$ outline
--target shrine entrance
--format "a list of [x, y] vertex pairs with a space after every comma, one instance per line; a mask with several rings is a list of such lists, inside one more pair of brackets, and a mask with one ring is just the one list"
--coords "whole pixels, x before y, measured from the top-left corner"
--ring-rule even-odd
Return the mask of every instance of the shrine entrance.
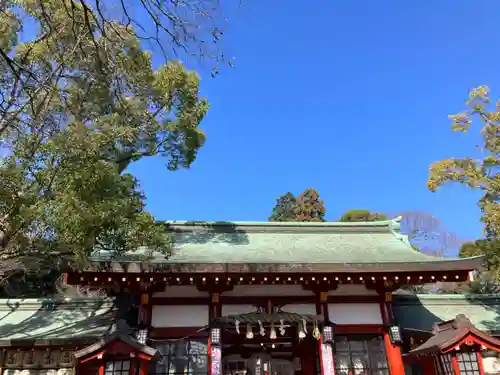
[[258, 312], [224, 317], [217, 319], [216, 323], [223, 331], [221, 343], [221, 371], [223, 375], [312, 375], [321, 374], [319, 363], [319, 349], [322, 342], [322, 333], [324, 329], [324, 321], [322, 316], [316, 315], [303, 315], [281, 311], [270, 314]]
[[223, 375], [253, 375], [257, 374], [282, 375], [293, 375], [301, 372], [300, 361], [297, 356], [295, 361], [281, 358], [274, 358], [266, 352], [260, 352], [251, 357], [246, 359], [238, 355], [228, 356], [223, 359]]

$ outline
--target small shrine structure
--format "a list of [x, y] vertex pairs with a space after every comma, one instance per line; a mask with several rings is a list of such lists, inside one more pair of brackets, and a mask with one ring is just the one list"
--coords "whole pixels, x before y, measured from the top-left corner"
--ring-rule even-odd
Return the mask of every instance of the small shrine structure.
[[424, 373], [427, 375], [485, 375], [485, 370], [483, 360], [483, 353], [489, 351], [500, 352], [500, 340], [474, 327], [471, 322], [465, 315], [459, 314], [452, 320], [434, 325], [431, 337], [422, 344], [414, 348], [404, 356], [410, 361], [419, 362], [424, 365]]

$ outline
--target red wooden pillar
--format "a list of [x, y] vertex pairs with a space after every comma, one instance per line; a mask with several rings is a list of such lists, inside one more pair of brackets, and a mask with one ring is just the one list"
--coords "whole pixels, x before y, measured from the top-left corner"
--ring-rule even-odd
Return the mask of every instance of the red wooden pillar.
[[149, 362], [143, 359], [141, 359], [139, 369], [139, 375], [146, 375], [148, 374], [149, 366]]
[[[212, 327], [209, 333], [207, 346], [208, 350], [208, 375], [220, 375], [222, 370], [221, 346], [221, 342], [216, 345], [212, 343]], [[213, 323], [213, 320], [221, 315], [220, 296], [219, 292], [212, 292], [211, 295], [211, 299], [209, 311], [209, 324]]]
[[309, 340], [304, 340], [300, 345], [300, 350], [299, 350], [302, 369], [303, 375], [315, 375], [315, 359], [314, 354], [315, 354], [314, 350], [315, 348]]
[[477, 353], [478, 366], [480, 371], [480, 373], [481, 375], [485, 375], [484, 369], [483, 358], [482, 354], [479, 350]]
[[452, 364], [452, 368], [455, 374], [456, 375], [460, 375], [460, 371], [457, 359], [455, 354], [452, 354], [451, 360]]
[[434, 357], [427, 357], [422, 360], [422, 361], [424, 373], [426, 375], [437, 375], [436, 373], [435, 362]]
[[[393, 344], [390, 337], [388, 332], [384, 332], [384, 339], [386, 350], [388, 363], [391, 375], [404, 375], [405, 373], [403, 361], [401, 353], [401, 348], [399, 344]], [[387, 331], [393, 322], [392, 305], [392, 292], [383, 292], [383, 299], [380, 304], [380, 309], [383, 322]]]
[[[334, 360], [332, 342], [323, 342], [323, 337], [316, 341], [318, 342], [317, 349], [319, 353], [321, 372], [322, 375], [335, 375], [335, 362]], [[316, 305], [317, 314], [323, 316], [325, 324], [328, 324], [330, 320], [329, 318], [328, 305], [328, 291], [322, 291], [318, 293], [318, 301]]]
[[388, 362], [390, 370], [391, 375], [403, 375], [405, 374], [403, 361], [402, 360], [401, 350], [400, 345], [392, 344], [388, 333], [386, 332], [384, 335], [384, 340], [386, 348]]
[[[151, 293], [149, 285], [147, 285], [142, 288], [143, 292], [141, 295], [140, 302], [138, 318], [138, 322], [140, 326], [145, 327], [151, 325], [152, 316]], [[144, 359], [139, 356], [132, 360], [131, 364], [131, 368], [134, 372], [133, 375], [148, 375], [149, 369], [149, 361]]]

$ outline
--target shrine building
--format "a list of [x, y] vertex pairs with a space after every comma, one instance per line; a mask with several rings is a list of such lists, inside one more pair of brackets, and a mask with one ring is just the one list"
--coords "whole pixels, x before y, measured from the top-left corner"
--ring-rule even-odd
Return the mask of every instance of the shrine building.
[[112, 259], [106, 251], [96, 252], [87, 270], [66, 274], [68, 284], [83, 285], [108, 290], [108, 297], [28, 300], [5, 300], [0, 307], [0, 365], [4, 375], [30, 375], [34, 372], [50, 375], [398, 375], [479, 375], [495, 373], [500, 347], [500, 303], [497, 296], [406, 295], [394, 293], [403, 286], [447, 281], [464, 282], [483, 264], [483, 258], [438, 258], [415, 251], [400, 232], [400, 219], [368, 223], [214, 222], [166, 222], [164, 228], [175, 236], [174, 253], [168, 258], [145, 249]]

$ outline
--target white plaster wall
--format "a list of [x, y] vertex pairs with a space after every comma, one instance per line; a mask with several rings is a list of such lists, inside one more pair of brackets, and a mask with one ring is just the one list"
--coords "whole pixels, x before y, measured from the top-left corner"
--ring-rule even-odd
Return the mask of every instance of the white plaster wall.
[[152, 327], [200, 327], [208, 324], [209, 310], [209, 306], [202, 306], [198, 305], [194, 306], [188, 305], [171, 305], [167, 306], [153, 306], [152, 311]]
[[314, 304], [287, 304], [282, 307], [282, 310], [288, 312], [296, 313], [302, 315], [316, 315], [316, 305]]
[[483, 358], [483, 365], [484, 371], [486, 375], [493, 375], [500, 374], [500, 360], [496, 357], [486, 357], [488, 358]]
[[375, 290], [367, 289], [365, 285], [359, 284], [340, 284], [337, 289], [330, 291], [329, 294], [330, 296], [334, 296], [338, 295], [342, 296], [351, 295], [377, 295], [377, 292]]
[[223, 295], [226, 296], [305, 296], [314, 294], [310, 291], [304, 290], [301, 285], [236, 285], [232, 291], [225, 292]]
[[236, 315], [241, 314], [246, 314], [254, 312], [256, 312], [258, 308], [252, 305], [223, 305], [222, 308], [222, 316]]
[[207, 292], [197, 290], [196, 286], [167, 286], [163, 292], [159, 292], [153, 293], [153, 298], [158, 297], [162, 298], [169, 297], [207, 297], [209, 296]]
[[341, 303], [337, 304], [328, 304], [329, 317], [331, 321], [337, 324], [382, 324], [382, 319], [379, 304], [375, 303]]

